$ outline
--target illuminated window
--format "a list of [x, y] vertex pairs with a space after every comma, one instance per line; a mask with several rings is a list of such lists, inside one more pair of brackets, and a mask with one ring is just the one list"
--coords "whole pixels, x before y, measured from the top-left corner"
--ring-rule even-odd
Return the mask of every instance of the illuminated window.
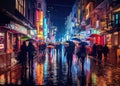
[[117, 13], [115, 16], [115, 24], [118, 24], [119, 18]]
[[16, 8], [21, 14], [25, 16], [25, 9], [26, 5], [25, 0], [16, 0]]

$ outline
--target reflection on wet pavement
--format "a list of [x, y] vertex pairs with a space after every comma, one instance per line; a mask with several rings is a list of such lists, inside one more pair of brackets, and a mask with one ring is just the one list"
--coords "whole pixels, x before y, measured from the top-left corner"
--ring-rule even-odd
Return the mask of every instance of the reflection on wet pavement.
[[107, 65], [100, 65], [100, 66], [94, 63], [92, 59], [88, 57], [85, 61], [84, 64], [84, 75], [82, 75], [81, 71], [81, 62], [79, 61], [78, 63], [77, 58], [74, 54], [73, 59], [73, 64], [71, 70], [72, 74], [70, 77], [68, 74], [68, 67], [66, 61], [66, 57], [64, 56], [64, 52], [62, 52], [56, 53], [56, 50], [54, 49], [50, 52], [52, 53], [46, 53], [46, 55], [35, 59], [34, 63], [33, 76], [31, 75], [29, 75], [29, 69], [26, 69], [27, 74], [26, 77], [22, 77], [21, 79], [21, 70], [23, 70], [20, 65], [19, 65], [14, 68], [13, 68], [7, 72], [3, 73], [5, 74], [0, 75], [0, 84], [3, 85], [7, 84], [16, 85], [39, 85], [52, 86], [54, 85], [59, 86], [57, 85], [62, 86], [62, 85], [65, 86], [119, 86], [120, 84], [120, 68], [114, 68], [113, 66]]

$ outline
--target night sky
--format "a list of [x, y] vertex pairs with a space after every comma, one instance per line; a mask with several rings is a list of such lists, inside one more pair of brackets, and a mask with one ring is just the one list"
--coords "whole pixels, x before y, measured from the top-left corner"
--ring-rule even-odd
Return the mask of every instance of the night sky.
[[64, 31], [65, 33], [64, 28], [65, 28], [64, 25], [66, 17], [69, 15], [72, 10], [72, 7], [74, 3], [76, 0], [46, 0], [47, 8], [47, 13], [49, 10], [51, 18], [51, 23], [52, 21], [53, 25], [57, 26], [58, 30], [58, 33], [60, 37]]

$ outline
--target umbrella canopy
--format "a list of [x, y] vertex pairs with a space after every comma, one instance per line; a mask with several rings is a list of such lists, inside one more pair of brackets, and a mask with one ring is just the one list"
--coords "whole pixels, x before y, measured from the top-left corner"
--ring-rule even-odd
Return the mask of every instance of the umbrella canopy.
[[91, 37], [87, 38], [86, 37], [86, 41], [91, 41], [95, 40]]
[[81, 42], [80, 45], [88, 45], [88, 43], [86, 42]]
[[48, 43], [48, 45], [56, 46], [55, 45], [54, 43]]
[[56, 47], [52, 45], [48, 45], [47, 48], [54, 48]]
[[71, 40], [78, 42], [80, 42], [82, 41], [78, 38], [72, 38]]
[[52, 43], [48, 43], [47, 48], [55, 48], [55, 45]]
[[61, 43], [66, 47], [69, 46], [69, 43], [65, 42]]
[[70, 46], [75, 46], [75, 43], [71, 41], [66, 41], [69, 45]]
[[28, 36], [23, 36], [19, 39], [23, 40], [27, 40], [32, 39]]
[[101, 36], [99, 34], [91, 34], [90, 37], [94, 37]]

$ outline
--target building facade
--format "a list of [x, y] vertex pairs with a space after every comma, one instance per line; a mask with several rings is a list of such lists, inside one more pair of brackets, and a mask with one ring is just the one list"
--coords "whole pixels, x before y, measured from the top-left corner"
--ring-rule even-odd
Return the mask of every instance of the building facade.
[[1, 60], [8, 62], [6, 61], [11, 61], [11, 57], [16, 57], [16, 56], [20, 49], [20, 47], [23, 41], [21, 39], [22, 36], [28, 36], [32, 38], [33, 35], [35, 35], [35, 32], [34, 31], [36, 30], [35, 25], [36, 21], [35, 23], [35, 18], [36, 0], [1, 0], [0, 7], [0, 57], [1, 57], [0, 61], [3, 61]]
[[[118, 0], [76, 0], [77, 2], [76, 7], [77, 5], [77, 11], [71, 12], [78, 15], [76, 16], [78, 24], [80, 27], [80, 35], [82, 31], [85, 31], [87, 35], [86, 38], [89, 37], [87, 38], [91, 37], [95, 39], [91, 41], [93, 42], [94, 43], [97, 43], [103, 45], [107, 44], [108, 45], [113, 56], [114, 57], [118, 56], [120, 49], [119, 50], [120, 46], [120, 29], [119, 31], [120, 25], [120, 1]], [[76, 32], [75, 34], [77, 34]], [[92, 40], [88, 40], [90, 41]]]

